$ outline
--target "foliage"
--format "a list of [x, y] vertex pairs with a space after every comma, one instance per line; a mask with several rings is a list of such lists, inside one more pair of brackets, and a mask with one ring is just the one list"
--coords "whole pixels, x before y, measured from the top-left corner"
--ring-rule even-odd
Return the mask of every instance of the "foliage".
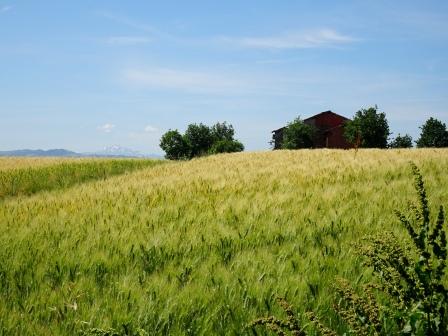
[[213, 143], [214, 139], [210, 128], [204, 124], [200, 123], [200, 124], [189, 124], [185, 133], [184, 138], [187, 143], [189, 147], [190, 153], [190, 158], [202, 156], [208, 153]]
[[282, 149], [292, 149], [309, 148], [313, 147], [313, 139], [317, 130], [313, 126], [306, 124], [298, 117], [293, 121], [288, 124], [283, 131], [283, 136]]
[[45, 190], [62, 189], [84, 182], [101, 179], [105, 179], [111, 176], [134, 170], [152, 166], [163, 163], [163, 160], [123, 159], [102, 159], [96, 160], [69, 161], [41, 167], [27, 167], [15, 169], [0, 170], [0, 200], [8, 196], [29, 195]]
[[[438, 204], [448, 199], [448, 175], [444, 173], [448, 164], [448, 151], [444, 149], [402, 151], [360, 150], [355, 161], [350, 151], [316, 150], [249, 152], [238, 155], [219, 155], [189, 162], [175, 162], [137, 170], [127, 174], [61, 189], [9, 198], [0, 203], [0, 335], [79, 335], [80, 331], [94, 328], [121, 333], [143, 329], [150, 335], [253, 335], [252, 330], [242, 328], [258, 316], [283, 316], [275, 301], [276, 296], [285, 297], [294, 309], [301, 327], [308, 327], [304, 313], [311, 310], [325, 319], [325, 324], [342, 334], [345, 330], [337, 329], [342, 321], [332, 309], [335, 277], [344, 276], [353, 284], [365, 272], [353, 250], [353, 245], [366, 235], [393, 229], [398, 239], [403, 240], [406, 233], [398, 229], [392, 213], [397, 204], [404, 204], [412, 188], [408, 182], [407, 166], [410, 159], [423, 168], [432, 203]], [[256, 330], [258, 335], [266, 335], [265, 330]]]
[[360, 148], [386, 148], [389, 134], [390, 135], [388, 123], [384, 112], [379, 113], [377, 106], [366, 109], [362, 109], [356, 112], [353, 120], [347, 121], [344, 128], [344, 135], [349, 143], [356, 144], [360, 139]]
[[211, 154], [225, 153], [240, 152], [244, 150], [244, 146], [241, 142], [234, 140], [219, 140], [213, 144], [209, 152]]
[[390, 148], [412, 148], [413, 146], [412, 142], [412, 138], [410, 135], [406, 134], [403, 136], [402, 137], [399, 133], [398, 135], [394, 140], [390, 142], [389, 147]]
[[211, 127], [211, 132], [213, 139], [215, 143], [219, 141], [233, 141], [234, 139], [234, 129], [232, 125], [225, 122], [221, 123], [217, 122], [219, 123], [217, 123]]
[[417, 141], [417, 147], [448, 147], [448, 131], [445, 124], [440, 121], [436, 119], [431, 117], [426, 121], [424, 125], [420, 127], [422, 131], [420, 137]]
[[185, 159], [189, 158], [191, 151], [189, 145], [183, 136], [176, 130], [170, 130], [163, 135], [160, 141], [160, 147], [166, 152], [165, 159], [176, 160]]
[[237, 152], [243, 151], [244, 147], [242, 143], [234, 139], [234, 131], [233, 126], [224, 122], [218, 123], [210, 127], [203, 124], [190, 124], [183, 136], [177, 131], [169, 131], [162, 136], [160, 146], [166, 153], [166, 158], [172, 160], [189, 159], [210, 154]]
[[277, 335], [282, 336], [286, 335], [285, 331], [290, 331], [292, 336], [306, 336], [306, 335], [297, 318], [296, 314], [290, 304], [283, 298], [278, 298], [277, 301], [287, 315], [287, 320], [282, 320], [272, 316], [264, 318], [259, 318], [251, 322], [248, 327], [253, 328], [258, 325], [265, 326], [270, 330], [276, 333]]
[[[346, 279], [337, 279], [335, 290], [340, 299], [333, 306], [336, 312], [349, 327], [350, 333], [361, 336], [398, 334], [427, 335], [448, 335], [448, 289], [444, 283], [447, 267], [447, 236], [444, 224], [445, 220], [444, 209], [440, 206], [437, 218], [431, 225], [429, 203], [422, 176], [416, 165], [412, 163], [411, 166], [415, 181], [414, 185], [418, 195], [418, 205], [410, 204], [411, 216], [407, 216], [396, 210], [397, 217], [409, 235], [409, 245], [404, 246], [392, 232], [381, 233], [367, 239], [368, 243], [360, 247], [361, 254], [366, 257], [364, 265], [373, 269], [373, 274], [378, 281], [364, 285], [363, 294], [359, 295]], [[263, 325], [280, 335], [286, 335], [285, 330], [292, 331], [292, 335], [307, 335], [296, 325], [273, 317], [256, 319], [250, 326]], [[307, 316], [322, 335], [337, 335], [334, 331], [324, 326], [313, 312], [309, 312]], [[281, 301], [290, 320], [297, 321], [289, 305]], [[375, 290], [382, 293], [386, 306], [380, 305]]]

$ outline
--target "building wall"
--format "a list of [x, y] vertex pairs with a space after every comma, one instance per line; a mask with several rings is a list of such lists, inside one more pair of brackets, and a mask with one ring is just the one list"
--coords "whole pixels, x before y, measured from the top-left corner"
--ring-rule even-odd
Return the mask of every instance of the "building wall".
[[310, 118], [304, 120], [304, 122], [310, 125], [313, 125], [322, 132], [318, 132], [315, 142], [315, 148], [338, 148], [347, 149], [353, 147], [345, 139], [343, 135], [343, 125], [348, 119], [338, 115], [331, 112], [324, 112]]
[[[343, 135], [343, 126], [347, 119], [330, 111], [327, 111], [306, 119], [305, 118], [304, 123], [314, 126], [318, 129], [314, 143], [314, 148], [337, 148], [346, 149], [354, 147], [346, 141]], [[283, 128], [273, 131], [273, 141], [274, 149], [280, 149], [283, 138]]]

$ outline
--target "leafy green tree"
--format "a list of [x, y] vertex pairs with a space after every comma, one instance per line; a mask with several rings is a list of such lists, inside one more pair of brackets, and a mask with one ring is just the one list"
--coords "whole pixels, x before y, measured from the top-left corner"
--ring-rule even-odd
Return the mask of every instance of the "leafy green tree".
[[234, 139], [234, 129], [232, 125], [225, 122], [218, 123], [210, 127], [203, 124], [190, 124], [183, 136], [176, 130], [174, 131], [170, 130], [162, 136], [160, 146], [166, 153], [166, 158], [174, 160], [185, 159], [190, 159], [195, 157], [209, 154], [213, 154], [229, 152], [239, 152], [244, 150], [244, 145], [240, 142]]
[[244, 145], [240, 142], [236, 140], [229, 140], [225, 139], [227, 140], [220, 140], [214, 143], [211, 148], [210, 150], [210, 154], [226, 153], [239, 152], [243, 151], [244, 149]]
[[232, 125], [225, 122], [221, 123], [217, 122], [219, 123], [217, 123], [211, 127], [211, 131], [214, 142], [216, 142], [224, 140], [233, 141], [234, 139], [234, 129]]
[[377, 106], [357, 111], [353, 119], [345, 124], [344, 131], [344, 135], [348, 142], [354, 144], [359, 144], [359, 147], [368, 148], [387, 148], [388, 135], [390, 135], [388, 123], [384, 112], [379, 113]]
[[417, 147], [448, 147], [448, 132], [445, 124], [440, 121], [436, 119], [431, 117], [426, 121], [424, 125], [420, 127], [422, 131], [420, 137], [417, 141]]
[[185, 140], [188, 144], [190, 148], [190, 158], [204, 155], [208, 153], [213, 143], [213, 136], [210, 128], [204, 124], [200, 123], [201, 124], [189, 124], [184, 136]]
[[312, 126], [304, 123], [298, 116], [296, 119], [288, 124], [283, 131], [283, 138], [282, 149], [290, 149], [309, 148], [313, 147], [313, 140], [316, 133], [316, 129]]
[[162, 137], [160, 141], [160, 147], [166, 152], [165, 158], [173, 160], [177, 160], [184, 159], [188, 158], [190, 154], [190, 149], [187, 143], [182, 135], [176, 130], [170, 130], [165, 133]]
[[412, 138], [410, 135], [406, 134], [403, 136], [402, 137], [399, 133], [398, 135], [394, 140], [390, 142], [389, 147], [390, 148], [412, 148], [413, 146], [412, 142]]

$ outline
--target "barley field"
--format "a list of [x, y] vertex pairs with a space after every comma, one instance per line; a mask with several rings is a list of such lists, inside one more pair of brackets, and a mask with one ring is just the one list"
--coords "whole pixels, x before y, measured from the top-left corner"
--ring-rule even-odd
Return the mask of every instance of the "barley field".
[[0, 158], [0, 199], [10, 196], [29, 195], [45, 190], [60, 189], [64, 189], [76, 184], [91, 180], [104, 179], [114, 175], [120, 174], [140, 168], [152, 166], [163, 163], [167, 163], [167, 161], [157, 160], [131, 159], [88, 159], [82, 158], [78, 159], [64, 158]]
[[[332, 325], [337, 327], [338, 321], [331, 309], [333, 294], [331, 287], [337, 275], [356, 283], [367, 281], [370, 275], [354, 252], [354, 246], [366, 235], [390, 229], [400, 236], [405, 236], [393, 213], [393, 209], [404, 209], [415, 197], [409, 161], [421, 168], [433, 210], [440, 204], [448, 206], [448, 149], [412, 149], [407, 150], [306, 150], [224, 154], [181, 162], [151, 165], [106, 178], [86, 180], [66, 186], [13, 195], [0, 199], [0, 335], [244, 335], [267, 334], [266, 330], [246, 328], [247, 324], [257, 317], [282, 313], [275, 303], [276, 296], [286, 297], [299, 313], [312, 309]], [[55, 164], [37, 160], [23, 165], [22, 169], [50, 169]], [[10, 158], [0, 161], [0, 172], [11, 171]]]

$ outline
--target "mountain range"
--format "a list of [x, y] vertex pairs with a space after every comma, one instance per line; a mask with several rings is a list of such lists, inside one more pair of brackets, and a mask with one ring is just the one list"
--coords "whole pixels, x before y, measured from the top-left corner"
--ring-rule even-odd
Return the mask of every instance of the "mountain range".
[[134, 150], [116, 145], [105, 147], [104, 149], [94, 152], [79, 153], [72, 151], [64, 149], [51, 149], [47, 150], [37, 149], [23, 149], [7, 151], [0, 151], [0, 156], [10, 156], [33, 157], [41, 157], [45, 156], [49, 157], [109, 157], [150, 158], [162, 158], [162, 156], [158, 154], [144, 154]]

